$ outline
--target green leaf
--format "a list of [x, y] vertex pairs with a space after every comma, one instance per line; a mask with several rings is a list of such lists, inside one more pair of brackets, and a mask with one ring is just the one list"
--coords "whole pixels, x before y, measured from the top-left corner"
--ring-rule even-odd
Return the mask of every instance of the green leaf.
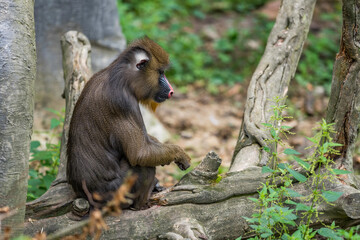
[[33, 169], [29, 169], [29, 176], [32, 178], [37, 178], [38, 176], [38, 172], [37, 171]]
[[276, 132], [273, 128], [271, 129], [270, 130], [271, 136], [275, 139], [279, 138], [278, 137]]
[[254, 218], [250, 218], [243, 216], [244, 219], [250, 223], [254, 223], [258, 222], [258, 219]]
[[272, 124], [266, 123], [262, 123], [262, 125], [266, 127], [271, 128], [273, 127]]
[[[320, 156], [319, 159], [320, 159], [322, 163], [326, 163], [328, 160], [326, 157], [322, 156]], [[325, 152], [327, 152], [326, 150]]]
[[274, 234], [272, 233], [265, 233], [261, 234], [262, 239], [263, 238], [266, 238], [271, 236]]
[[286, 200], [285, 201], [286, 204], [296, 205], [299, 204], [291, 200], [288, 199]]
[[317, 230], [313, 231], [313, 230], [311, 227], [309, 230], [310, 234], [309, 235], [309, 239], [315, 238], [313, 237], [317, 234]]
[[308, 211], [312, 208], [311, 207], [301, 203], [298, 203], [296, 206], [296, 210], [299, 211]]
[[308, 140], [316, 144], [319, 142], [316, 140], [316, 139], [308, 137], [306, 137]]
[[300, 153], [293, 149], [288, 148], [284, 150], [284, 154], [289, 155], [293, 155], [294, 154], [299, 155]]
[[287, 126], [281, 126], [281, 128], [287, 130], [292, 128], [293, 127]]
[[257, 198], [253, 198], [249, 197], [248, 199], [256, 203], [258, 202], [258, 199]]
[[50, 108], [46, 108], [46, 110], [58, 116], [59, 116], [63, 115], [58, 111]]
[[289, 172], [290, 174], [294, 176], [294, 178], [300, 182], [304, 182], [308, 179], [303, 175], [301, 174], [294, 170], [293, 170], [286, 166], [286, 168]]
[[296, 226], [296, 222], [294, 221], [286, 221], [285, 223], [288, 225], [295, 227]]
[[331, 170], [333, 174], [337, 175], [344, 174], [349, 174], [353, 172], [345, 170], [339, 169], [333, 169]]
[[265, 146], [263, 148], [266, 152], [270, 153], [270, 151], [271, 151], [269, 147]]
[[262, 169], [262, 173], [269, 173], [270, 172], [271, 173], [275, 171], [267, 166], [263, 166]]
[[317, 231], [318, 233], [318, 234], [324, 237], [333, 239], [337, 240], [341, 240], [342, 238], [337, 235], [336, 232], [328, 228], [321, 228]]
[[52, 117], [50, 125], [50, 129], [53, 129], [57, 127], [61, 124], [61, 121], [57, 119], [53, 118]]
[[30, 146], [30, 152], [35, 152], [33, 151], [37, 149], [35, 148], [37, 148], [41, 145], [39, 141], [31, 141]]
[[303, 240], [302, 235], [300, 230], [295, 231], [292, 235], [293, 239], [297, 239], [302, 240], [302, 238]]
[[273, 189], [269, 189], [270, 195], [269, 193], [269, 198], [271, 198], [278, 197], [278, 193], [274, 190]]
[[343, 192], [339, 192], [329, 191], [322, 190], [322, 195], [325, 200], [329, 202], [333, 202], [337, 200], [338, 198], [342, 196]]
[[34, 194], [29, 192], [29, 188], [28, 190], [27, 197], [27, 201], [35, 200], [37, 198]]
[[332, 147], [343, 146], [343, 144], [332, 142], [328, 142], [328, 146]]
[[40, 152], [35, 152], [37, 153], [33, 154], [32, 159], [31, 161], [36, 160], [47, 160], [52, 158], [53, 154], [52, 152], [46, 151], [38, 151]]
[[53, 181], [55, 180], [55, 176], [53, 175], [45, 175], [43, 179], [44, 181], [45, 187], [48, 189]]
[[310, 164], [308, 163], [296, 156], [293, 156], [293, 159], [298, 163], [299, 163], [300, 166], [307, 170], [310, 170]]
[[258, 229], [258, 226], [256, 225], [248, 225], [255, 230]]
[[296, 220], [298, 218], [297, 215], [296, 215], [292, 213], [285, 216], [285, 218], [289, 220]]
[[278, 166], [280, 169], [287, 169], [287, 164], [285, 163], [279, 163]]
[[31, 187], [35, 188], [41, 184], [41, 180], [37, 179], [29, 179], [28, 181], [28, 185], [32, 186]]
[[303, 196], [299, 193], [289, 188], [286, 188], [286, 190], [289, 196], [292, 197], [301, 197]]

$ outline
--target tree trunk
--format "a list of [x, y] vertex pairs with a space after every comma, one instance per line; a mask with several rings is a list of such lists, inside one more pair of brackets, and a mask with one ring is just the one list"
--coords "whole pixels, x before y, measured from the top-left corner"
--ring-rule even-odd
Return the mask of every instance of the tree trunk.
[[[244, 124], [240, 134], [239, 140], [230, 171], [222, 179], [218, 178], [218, 169], [222, 160], [213, 152], [209, 153], [199, 165], [192, 171], [185, 175], [175, 187], [153, 196], [152, 201], [157, 205], [142, 211], [135, 211], [127, 210], [119, 217], [110, 217], [106, 219], [110, 230], [103, 232], [102, 239], [233, 239], [240, 236], [246, 237], [251, 234], [251, 229], [242, 216], [250, 217], [253, 212], [253, 204], [248, 198], [257, 196], [258, 189], [266, 179], [267, 175], [261, 173], [260, 165], [268, 164], [269, 156], [261, 152], [260, 147], [265, 146], [265, 139], [270, 138], [261, 127], [261, 123], [270, 123], [270, 112], [271, 98], [277, 96], [285, 96], [290, 80], [293, 76], [309, 26], [314, 6], [316, 0], [283, 0], [277, 21], [269, 38], [266, 51], [251, 81], [244, 119]], [[326, 182], [326, 190], [331, 191], [343, 192], [342, 196], [331, 205], [325, 204], [318, 206], [319, 218], [325, 223], [330, 223], [335, 220], [338, 226], [348, 226], [358, 222], [360, 218], [360, 191], [341, 181], [336, 180], [331, 182]], [[56, 218], [44, 219], [27, 224], [26, 234], [32, 234], [41, 229], [48, 233], [55, 233], [49, 239], [57, 239], [64, 235], [64, 229], [79, 224], [74, 222], [72, 212]], [[313, 191], [304, 183], [294, 183], [293, 189], [304, 196], [308, 195]], [[354, 92], [359, 90], [360, 85], [353, 85]], [[346, 137], [349, 128], [345, 128]]]
[[15, 235], [21, 233], [23, 227], [27, 187], [28, 167], [30, 143], [30, 137], [32, 132], [33, 116], [33, 101], [34, 93], [33, 88], [36, 70], [35, 30], [34, 27], [34, 1], [30, 0], [15, 1], [9, 0], [0, 0], [0, 108], [0, 203], [0, 207], [8, 206], [12, 209], [17, 209], [17, 213], [0, 222], [1, 227], [10, 226]]
[[250, 166], [257, 166], [270, 165], [270, 158], [269, 153], [260, 148], [266, 146], [265, 139], [270, 139], [270, 135], [262, 123], [270, 123], [276, 126], [278, 123], [269, 121], [272, 114], [271, 108], [274, 97], [282, 97], [284, 103], [289, 86], [290, 81], [294, 76], [304, 43], [307, 37], [311, 21], [316, 0], [283, 0], [274, 26], [270, 34], [264, 54], [256, 70], [252, 77], [248, 90], [243, 122], [235, 149], [230, 170], [231, 171], [238, 171], [246, 168]]
[[[328, 123], [335, 123], [334, 128], [336, 132], [334, 135], [334, 141], [344, 145], [339, 149], [342, 155], [334, 156], [337, 164], [337, 168], [353, 171], [353, 152], [358, 133], [358, 128], [360, 117], [360, 78], [359, 74], [360, 68], [360, 34], [358, 30], [360, 22], [360, 1], [356, 0], [343, 0], [343, 21], [342, 36], [340, 44], [340, 49], [335, 61], [334, 66], [331, 93], [328, 106], [326, 119]], [[343, 178], [348, 184], [352, 184], [359, 188], [360, 184], [359, 180], [354, 174], [350, 174], [348, 178]]]

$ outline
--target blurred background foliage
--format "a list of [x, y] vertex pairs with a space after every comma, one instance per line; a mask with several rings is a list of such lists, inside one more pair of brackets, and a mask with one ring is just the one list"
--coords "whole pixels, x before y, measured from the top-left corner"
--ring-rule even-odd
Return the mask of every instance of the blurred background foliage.
[[[205, 2], [201, 0], [145, 0], [141, 1], [129, 0], [118, 0], [118, 8], [122, 29], [129, 42], [135, 39], [146, 35], [159, 43], [171, 54], [172, 67], [168, 74], [170, 79], [181, 89], [191, 83], [203, 84], [210, 92], [217, 94], [217, 85], [232, 85], [249, 79], [261, 57], [266, 45], [267, 38], [275, 21], [260, 10], [270, 0], [244, 0], [240, 1], [230, 0], [219, 1], [211, 0]], [[330, 7], [318, 8], [314, 15], [316, 19], [312, 26], [300, 61], [295, 79], [301, 86], [312, 85], [322, 85], [329, 94], [334, 59], [339, 46], [341, 18], [341, 6], [339, 1], [329, 1]]]

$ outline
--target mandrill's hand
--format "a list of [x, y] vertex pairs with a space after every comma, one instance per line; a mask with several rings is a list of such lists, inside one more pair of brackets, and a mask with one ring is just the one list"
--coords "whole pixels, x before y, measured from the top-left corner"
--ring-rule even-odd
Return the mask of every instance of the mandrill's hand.
[[178, 155], [180, 156], [175, 159], [175, 162], [181, 170], [185, 170], [189, 168], [191, 164], [191, 159], [186, 153], [182, 151], [181, 154]]

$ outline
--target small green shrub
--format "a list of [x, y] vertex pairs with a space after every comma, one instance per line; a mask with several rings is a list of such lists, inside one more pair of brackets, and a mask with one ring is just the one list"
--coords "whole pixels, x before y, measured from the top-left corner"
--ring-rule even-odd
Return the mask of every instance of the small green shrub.
[[[49, 143], [51, 142], [46, 143], [45, 150], [40, 150], [41, 144], [39, 141], [31, 141], [30, 148], [31, 157], [30, 161], [29, 174], [28, 184], [27, 201], [35, 200], [47, 191], [51, 184], [55, 180], [58, 170], [60, 150], [60, 145], [61, 141], [59, 140], [57, 144]], [[55, 137], [56, 138], [61, 139], [58, 133], [62, 128], [64, 120], [63, 113], [53, 110], [49, 110], [58, 117], [51, 119], [49, 135], [51, 139]]]
[[345, 239], [350, 240], [360, 240], [360, 225], [358, 226], [352, 227], [348, 230], [345, 230], [341, 229], [337, 231], [339, 235]]
[[[290, 133], [287, 126], [275, 126], [267, 123], [263, 124], [269, 131], [271, 137], [267, 141], [268, 146], [263, 149], [272, 155], [271, 162], [272, 168], [264, 166], [262, 170], [263, 173], [270, 173], [270, 176], [259, 192], [259, 198], [249, 198], [255, 203], [256, 211], [251, 218], [243, 217], [249, 222], [251, 227], [257, 235], [254, 239], [313, 239], [318, 235], [332, 239], [341, 239], [334, 222], [329, 226], [325, 226], [317, 230], [310, 228], [314, 220], [320, 221], [318, 217], [319, 213], [317, 206], [322, 203], [330, 204], [338, 199], [344, 193], [340, 192], [329, 191], [325, 189], [325, 181], [333, 181], [338, 174], [346, 174], [350, 172], [344, 170], [332, 169], [333, 162], [331, 157], [339, 152], [334, 148], [342, 145], [334, 142], [331, 135], [333, 133], [332, 124], [326, 123], [324, 119], [320, 124], [318, 133], [312, 138], [308, 138], [313, 144], [314, 152], [308, 159], [302, 159], [297, 155], [301, 154], [292, 148], [285, 148], [283, 153], [294, 160], [303, 168], [306, 175], [294, 170], [291, 164], [281, 161], [276, 147], [279, 145], [285, 146], [281, 138], [281, 135], [285, 136]], [[286, 105], [280, 105], [281, 99], [275, 97], [271, 122], [281, 123], [286, 117], [282, 117], [282, 112], [286, 109]], [[307, 188], [312, 190], [309, 195], [305, 196], [290, 188], [295, 180], [306, 184]], [[289, 232], [291, 228], [298, 229], [293, 233]], [[296, 198], [302, 201], [295, 201], [294, 198]]]

